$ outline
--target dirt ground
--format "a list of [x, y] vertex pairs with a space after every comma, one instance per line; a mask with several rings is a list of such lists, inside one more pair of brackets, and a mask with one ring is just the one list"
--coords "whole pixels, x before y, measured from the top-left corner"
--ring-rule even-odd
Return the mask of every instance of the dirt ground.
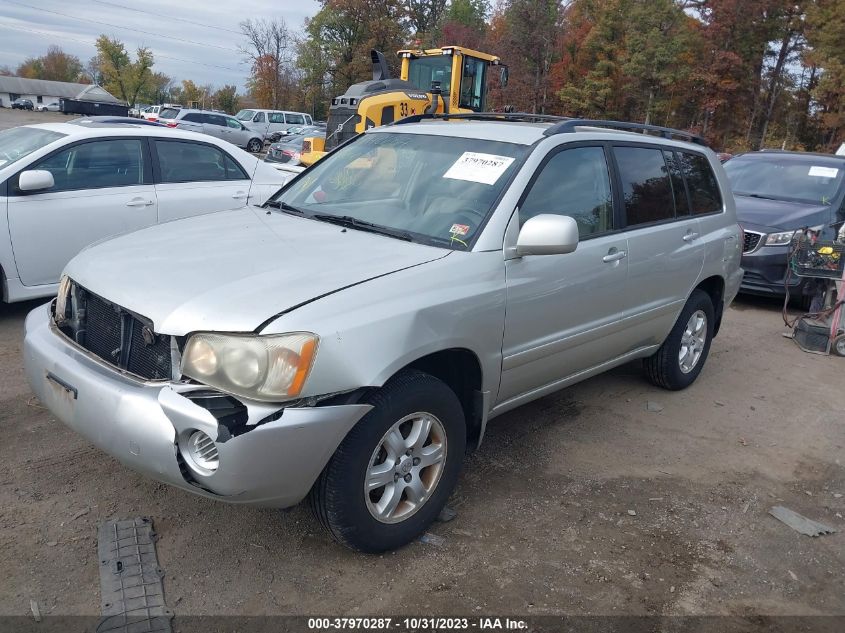
[[[417, 542], [383, 557], [354, 554], [328, 541], [303, 506], [285, 512], [229, 506], [158, 484], [132, 473], [63, 426], [32, 398], [21, 369], [21, 339], [24, 315], [37, 303], [0, 306], [0, 570], [0, 614], [26, 614], [34, 598], [44, 614], [97, 614], [100, 605], [95, 526], [102, 520], [147, 515], [154, 518], [168, 604], [178, 616], [193, 614], [429, 614], [448, 613], [684, 615], [845, 615], [845, 484], [843, 359], [805, 354], [783, 337], [776, 304], [744, 299], [730, 309], [699, 382], [684, 392], [670, 393], [648, 386], [635, 363], [515, 410], [491, 422], [484, 447], [470, 456], [451, 504], [459, 516], [430, 530], [443, 540], [438, 544]], [[767, 514], [770, 507], [781, 504], [838, 529], [839, 533], [815, 538], [800, 535]]]
[[[456, 520], [432, 526], [439, 544], [417, 542], [383, 557], [354, 554], [330, 542], [302, 506], [285, 512], [231, 506], [199, 498], [134, 474], [63, 426], [32, 397], [22, 371], [21, 344], [24, 316], [37, 302], [0, 306], [0, 583], [0, 615], [27, 614], [34, 599], [44, 615], [95, 615], [100, 613], [96, 526], [106, 519], [151, 516], [161, 537], [158, 546], [168, 604], [178, 616], [202, 614], [364, 614], [659, 615], [845, 615], [845, 380], [845, 359], [805, 354], [783, 337], [778, 304], [743, 298], [730, 309], [698, 383], [684, 392], [668, 393], [647, 384], [634, 363], [525, 406], [491, 422], [483, 447], [469, 457], [451, 505], [458, 513]], [[800, 535], [767, 514], [772, 505], [784, 505], [840, 531], [816, 539]], [[61, 114], [0, 111], [0, 128], [31, 121], [66, 120]]]

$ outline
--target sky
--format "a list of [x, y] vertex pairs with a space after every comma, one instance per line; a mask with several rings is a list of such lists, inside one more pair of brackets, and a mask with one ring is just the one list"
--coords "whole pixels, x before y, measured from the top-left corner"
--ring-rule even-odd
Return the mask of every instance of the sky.
[[168, 75], [177, 80], [190, 79], [199, 84], [211, 84], [216, 87], [234, 83], [242, 93], [250, 67], [236, 50], [245, 40], [239, 33], [239, 23], [247, 19], [284, 19], [292, 33], [301, 34], [305, 18], [315, 14], [319, 7], [315, 0], [237, 0], [226, 2], [210, 0], [0, 0], [0, 66], [9, 66], [13, 71], [27, 58], [43, 55], [49, 46], [57, 45], [70, 54], [78, 56], [84, 65], [96, 54], [94, 42], [101, 33], [121, 40], [134, 57], [134, 50], [141, 46], [151, 48], [155, 58], [154, 70]]

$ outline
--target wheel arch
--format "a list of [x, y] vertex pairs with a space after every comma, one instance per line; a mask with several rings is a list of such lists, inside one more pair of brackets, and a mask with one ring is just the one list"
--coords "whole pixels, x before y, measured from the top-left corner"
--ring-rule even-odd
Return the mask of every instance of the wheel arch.
[[719, 331], [721, 325], [724, 309], [725, 280], [720, 275], [715, 275], [702, 280], [695, 288], [704, 291], [709, 295], [713, 304], [715, 317], [713, 336], [715, 337]]

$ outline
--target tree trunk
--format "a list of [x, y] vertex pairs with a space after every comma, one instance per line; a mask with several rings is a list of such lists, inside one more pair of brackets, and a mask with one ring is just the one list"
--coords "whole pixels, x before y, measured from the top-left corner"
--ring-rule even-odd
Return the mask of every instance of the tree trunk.
[[790, 27], [786, 32], [783, 37], [775, 66], [772, 71], [770, 78], [767, 97], [767, 101], [759, 137], [755, 139], [752, 145], [752, 149], [756, 150], [760, 148], [765, 138], [769, 123], [772, 117], [778, 94], [778, 85], [789, 53], [792, 47], [795, 31]]

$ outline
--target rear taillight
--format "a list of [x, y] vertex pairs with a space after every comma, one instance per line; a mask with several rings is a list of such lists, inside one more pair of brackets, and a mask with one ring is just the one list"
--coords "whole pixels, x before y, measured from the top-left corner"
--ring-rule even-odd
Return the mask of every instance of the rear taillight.
[[283, 150], [282, 151], [283, 154], [288, 156], [293, 157], [296, 155], [296, 152], [292, 150], [287, 149]]
[[166, 123], [167, 126], [173, 128], [177, 127], [177, 122], [175, 121], [170, 121]]

